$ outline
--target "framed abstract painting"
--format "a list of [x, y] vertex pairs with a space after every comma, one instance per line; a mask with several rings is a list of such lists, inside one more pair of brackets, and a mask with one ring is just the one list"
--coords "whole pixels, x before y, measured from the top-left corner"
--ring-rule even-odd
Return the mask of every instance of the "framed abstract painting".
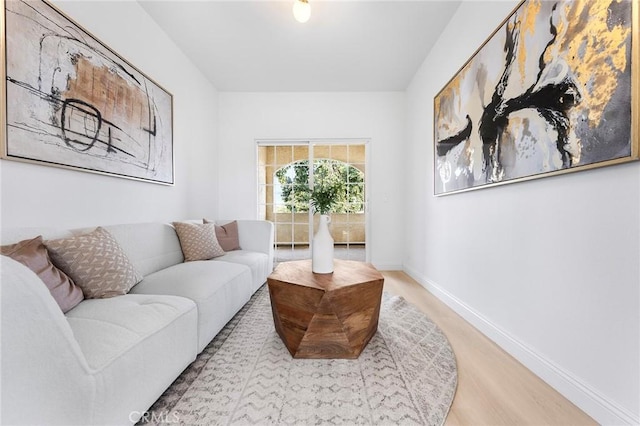
[[3, 6], [2, 63], [3, 76], [2, 95], [2, 158], [63, 167], [169, 185], [174, 183], [172, 95], [49, 3], [42, 0], [0, 0]]
[[638, 159], [638, 121], [639, 79], [638, 0], [523, 0], [434, 98], [434, 195], [440, 195], [625, 162]]

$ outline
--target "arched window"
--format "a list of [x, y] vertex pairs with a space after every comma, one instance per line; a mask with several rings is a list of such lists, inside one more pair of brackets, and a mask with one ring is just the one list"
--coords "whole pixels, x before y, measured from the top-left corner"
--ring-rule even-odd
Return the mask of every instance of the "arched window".
[[[365, 200], [364, 185], [364, 173], [352, 165], [338, 160], [328, 159], [313, 159], [313, 179], [339, 183], [341, 187], [334, 213], [364, 213]], [[309, 160], [300, 160], [286, 165], [275, 171], [273, 180], [274, 184], [273, 189], [274, 213], [304, 213], [309, 211], [308, 190], [311, 179], [309, 165]]]

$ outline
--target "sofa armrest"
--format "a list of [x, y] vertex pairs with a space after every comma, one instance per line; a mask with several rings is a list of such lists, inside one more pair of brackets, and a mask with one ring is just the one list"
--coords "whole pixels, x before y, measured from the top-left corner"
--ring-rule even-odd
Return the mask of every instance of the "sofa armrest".
[[[238, 226], [239, 242], [241, 249], [265, 253], [269, 256], [269, 265], [273, 265], [274, 255], [274, 226], [272, 222], [264, 220], [237, 220]], [[219, 221], [220, 224], [228, 223], [230, 221]]]
[[97, 383], [66, 318], [40, 278], [25, 266], [5, 256], [0, 256], [0, 279], [2, 283], [2, 296], [0, 304], [2, 333], [1, 338], [1, 355], [2, 399], [0, 408], [2, 424], [88, 424], [93, 422], [94, 405], [101, 402], [95, 400], [96, 390], [101, 383]]

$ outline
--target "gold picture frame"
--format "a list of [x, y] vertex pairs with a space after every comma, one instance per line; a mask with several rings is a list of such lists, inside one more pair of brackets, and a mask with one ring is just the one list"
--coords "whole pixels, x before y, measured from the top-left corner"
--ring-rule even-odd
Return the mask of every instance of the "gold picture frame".
[[640, 53], [638, 0], [561, 0], [555, 1], [523, 0], [489, 37], [434, 98], [434, 196], [443, 195], [638, 160], [639, 89], [640, 77], [638, 73]]

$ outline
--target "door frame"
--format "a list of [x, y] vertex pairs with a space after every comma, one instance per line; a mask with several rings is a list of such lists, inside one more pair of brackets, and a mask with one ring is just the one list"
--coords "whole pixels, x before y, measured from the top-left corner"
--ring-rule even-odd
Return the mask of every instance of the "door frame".
[[[364, 176], [365, 190], [364, 210], [365, 218], [365, 258], [366, 262], [370, 262], [371, 256], [371, 249], [370, 245], [371, 237], [370, 185], [371, 165], [371, 138], [314, 138], [276, 139], [258, 138], [254, 140], [255, 142], [255, 159], [254, 164], [258, 164], [258, 148], [266, 146], [282, 146], [305, 145], [309, 147], [309, 158], [310, 164], [313, 164], [313, 145], [365, 145], [365, 178]], [[309, 214], [309, 240], [310, 245], [313, 237], [313, 216], [311, 212]], [[259, 188], [260, 183], [256, 174], [256, 191], [254, 196], [257, 201]], [[260, 205], [258, 202], [256, 213], [256, 217], [258, 217]]]

